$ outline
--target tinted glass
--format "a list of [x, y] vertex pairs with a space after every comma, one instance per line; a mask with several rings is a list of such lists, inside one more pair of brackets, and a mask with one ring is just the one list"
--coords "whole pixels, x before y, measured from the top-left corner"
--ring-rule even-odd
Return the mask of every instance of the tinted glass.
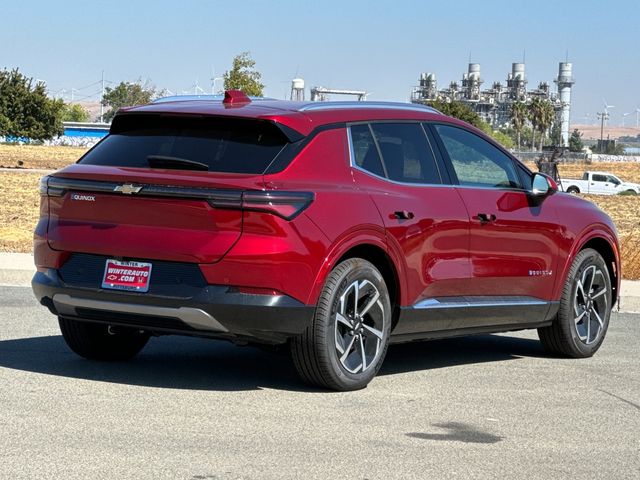
[[434, 125], [442, 140], [453, 165], [456, 174], [461, 185], [479, 186], [501, 188], [522, 188], [512, 160], [505, 154], [493, 145], [476, 135], [460, 128], [443, 125]]
[[412, 183], [437, 184], [441, 183], [433, 154], [421, 125], [410, 123], [378, 123], [370, 125], [378, 142], [389, 178], [396, 181]]
[[206, 164], [212, 172], [261, 174], [282, 149], [286, 142], [284, 135], [273, 125], [266, 122], [215, 118], [166, 117], [153, 115], [128, 115], [114, 121], [112, 133], [81, 159], [81, 164], [149, 168], [148, 156], [173, 157]]
[[607, 177], [604, 175], [594, 174], [592, 178], [593, 181], [600, 182], [607, 182]]
[[385, 177], [385, 175], [379, 155], [368, 125], [353, 125], [350, 128], [353, 151], [355, 164], [359, 167], [381, 177]]

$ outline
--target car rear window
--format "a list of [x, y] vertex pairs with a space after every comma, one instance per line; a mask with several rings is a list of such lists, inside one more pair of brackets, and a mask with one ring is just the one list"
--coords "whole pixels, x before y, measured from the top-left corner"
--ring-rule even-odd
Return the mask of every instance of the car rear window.
[[266, 121], [216, 117], [201, 117], [146, 115], [130, 115], [115, 117], [110, 134], [79, 161], [80, 164], [149, 168], [149, 156], [169, 157], [205, 164], [211, 172], [262, 174], [287, 143], [286, 137], [276, 126]]

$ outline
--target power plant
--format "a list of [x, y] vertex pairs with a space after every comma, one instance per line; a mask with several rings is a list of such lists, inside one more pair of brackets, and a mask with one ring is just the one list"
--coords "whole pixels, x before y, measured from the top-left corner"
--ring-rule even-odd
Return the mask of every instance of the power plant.
[[460, 84], [455, 81], [450, 82], [447, 88], [438, 90], [436, 77], [435, 73], [421, 73], [418, 84], [411, 93], [411, 102], [421, 104], [437, 100], [448, 102], [457, 101], [461, 102], [476, 112], [495, 129], [509, 126], [510, 121], [509, 114], [511, 105], [516, 102], [523, 102], [527, 103], [536, 98], [550, 101], [554, 107], [560, 127], [563, 146], [568, 146], [569, 136], [571, 97], [571, 90], [574, 82], [572, 75], [572, 64], [568, 62], [559, 62], [559, 74], [554, 81], [557, 86], [557, 92], [552, 92], [548, 82], [540, 82], [535, 90], [527, 90], [527, 81], [524, 63], [513, 63], [511, 72], [507, 75], [506, 86], [498, 81], [492, 83], [491, 88], [482, 90], [481, 86], [484, 82], [481, 76], [481, 67], [479, 63], [469, 63], [467, 73], [463, 74]]

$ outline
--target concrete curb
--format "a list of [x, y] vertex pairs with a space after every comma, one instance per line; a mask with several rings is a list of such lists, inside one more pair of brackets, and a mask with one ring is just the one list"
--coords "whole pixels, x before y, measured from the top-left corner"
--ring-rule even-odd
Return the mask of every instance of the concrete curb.
[[621, 312], [629, 312], [640, 313], [640, 281], [623, 280], [621, 284], [620, 300], [618, 306]]
[[[29, 253], [0, 253], [0, 286], [30, 286], [31, 280], [35, 271], [33, 255]], [[619, 305], [620, 312], [631, 313], [640, 313], [640, 281], [622, 280], [621, 291]]]

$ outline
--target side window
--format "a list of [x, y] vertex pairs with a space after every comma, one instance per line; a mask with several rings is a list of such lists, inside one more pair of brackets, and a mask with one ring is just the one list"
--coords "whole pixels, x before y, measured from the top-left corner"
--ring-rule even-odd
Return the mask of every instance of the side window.
[[371, 127], [377, 140], [388, 175], [391, 180], [408, 183], [440, 184], [441, 182], [434, 157], [423, 129], [421, 125], [416, 123], [374, 123]]
[[434, 125], [451, 160], [455, 172], [461, 185], [477, 186], [501, 188], [523, 188], [519, 179], [512, 160], [500, 150], [480, 137], [463, 129], [446, 125]]
[[378, 151], [370, 131], [369, 125], [354, 125], [349, 128], [350, 132], [354, 158], [354, 161], [357, 166], [374, 174], [382, 177], [386, 176], [379, 156]]
[[607, 177], [604, 175], [597, 174], [593, 174], [592, 179], [592, 181], [597, 182], [607, 182]]

